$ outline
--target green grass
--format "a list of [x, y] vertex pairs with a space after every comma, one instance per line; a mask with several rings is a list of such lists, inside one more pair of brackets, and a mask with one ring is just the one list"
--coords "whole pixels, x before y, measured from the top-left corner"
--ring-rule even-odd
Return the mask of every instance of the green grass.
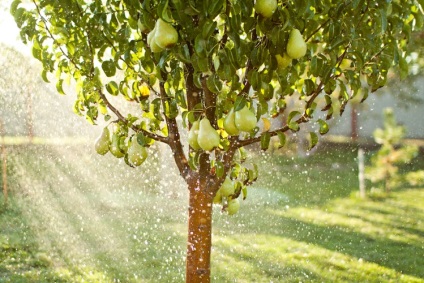
[[[169, 152], [162, 152], [166, 167], [155, 170], [159, 156], [149, 157], [150, 162], [134, 170], [108, 155], [103, 157], [95, 155], [87, 145], [62, 146], [54, 144], [46, 145], [8, 146], [8, 169], [10, 196], [9, 208], [0, 211], [0, 282], [182, 282], [184, 278], [184, 259], [185, 255], [187, 191], [168, 158]], [[217, 206], [214, 213], [212, 264], [212, 282], [424, 282], [424, 188], [402, 188], [383, 198], [362, 200], [354, 196], [358, 186], [355, 153], [351, 148], [332, 149], [332, 155], [324, 154], [328, 148], [324, 147], [321, 152], [307, 158], [289, 158], [283, 155], [265, 156], [252, 156], [261, 163], [261, 179], [250, 188], [247, 200], [243, 202], [239, 214], [232, 217], [222, 214]], [[422, 161], [412, 164], [415, 169], [423, 168]]]

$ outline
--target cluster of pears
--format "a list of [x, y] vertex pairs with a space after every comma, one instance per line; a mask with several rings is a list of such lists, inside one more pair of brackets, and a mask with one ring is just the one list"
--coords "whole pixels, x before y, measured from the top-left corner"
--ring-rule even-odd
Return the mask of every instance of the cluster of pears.
[[[210, 151], [214, 148], [219, 146], [220, 142], [220, 136], [216, 130], [212, 126], [208, 118], [204, 117], [202, 120], [198, 120], [193, 123], [188, 135], [188, 141], [191, 147], [195, 150], [201, 150]], [[241, 110], [237, 111], [233, 108], [229, 112], [224, 121], [224, 128], [226, 132], [230, 135], [234, 136], [238, 135], [241, 131], [246, 132], [251, 132], [255, 128], [257, 123], [256, 116], [246, 105]]]
[[120, 147], [121, 137], [123, 137], [119, 134], [119, 130], [116, 130], [111, 137], [108, 127], [105, 127], [102, 132], [102, 133], [97, 139], [95, 143], [95, 149], [98, 154], [103, 155], [110, 151], [112, 155], [118, 158], [123, 158], [127, 153], [128, 162], [134, 166], [140, 166], [146, 159], [148, 155], [146, 148], [138, 143], [136, 135], [133, 136], [130, 140], [129, 146], [123, 149]]
[[220, 188], [217, 192], [213, 200], [214, 204], [222, 204], [224, 200], [227, 200], [227, 204], [224, 208], [226, 212], [230, 215], [232, 215], [238, 212], [240, 207], [240, 203], [238, 199], [239, 198], [233, 198], [233, 196], [235, 192], [235, 187], [233, 183], [229, 177], [226, 177], [226, 178]]
[[224, 121], [224, 128], [227, 133], [232, 136], [236, 136], [239, 135], [240, 131], [247, 132], [251, 132], [255, 128], [257, 123], [256, 116], [246, 105], [240, 110], [236, 112], [233, 107], [229, 112]]
[[166, 22], [161, 19], [158, 19], [153, 30], [147, 35], [147, 42], [151, 49], [151, 51], [155, 53], [163, 51], [165, 49], [170, 48], [175, 45], [178, 41], [178, 33], [172, 25]]
[[277, 61], [278, 67], [281, 69], [283, 69], [290, 65], [292, 61], [292, 59], [299, 59], [306, 55], [307, 47], [305, 40], [304, 40], [302, 35], [298, 29], [293, 29], [290, 33], [286, 49], [286, 52], [282, 55], [278, 54], [275, 56]]
[[210, 121], [205, 117], [200, 121], [195, 121], [192, 126], [189, 132], [188, 141], [190, 145], [194, 150], [198, 150], [202, 149], [206, 151], [209, 151], [216, 147], [218, 147], [220, 142], [220, 136], [210, 123]]
[[[275, 56], [278, 64], [279, 69], [283, 69], [287, 67], [292, 63], [292, 59], [298, 59], [306, 55], [307, 47], [302, 35], [298, 29], [294, 29], [290, 32], [289, 39], [287, 44], [286, 51], [282, 55], [278, 54]], [[277, 8], [277, 0], [256, 0], [254, 7], [256, 12], [261, 15], [265, 18], [269, 18], [273, 15]]]

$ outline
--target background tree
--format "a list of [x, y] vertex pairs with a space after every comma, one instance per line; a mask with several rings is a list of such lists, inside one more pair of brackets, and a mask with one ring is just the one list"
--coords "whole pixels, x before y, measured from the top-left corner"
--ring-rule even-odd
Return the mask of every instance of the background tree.
[[365, 178], [369, 179], [372, 183], [383, 183], [383, 188], [387, 193], [392, 189], [401, 183], [401, 176], [398, 171], [400, 165], [409, 163], [412, 159], [418, 155], [418, 146], [414, 145], [405, 145], [403, 139], [405, 135], [406, 131], [405, 127], [398, 124], [395, 119], [393, 109], [387, 107], [384, 111], [384, 129], [377, 128], [373, 133], [375, 142], [381, 145], [380, 149], [371, 157], [371, 165], [365, 168]]
[[[388, 70], [397, 63], [403, 72], [407, 69], [405, 48], [413, 29], [421, 26], [423, 18], [422, 7], [415, 1], [334, 1], [324, 0], [286, 1], [264, 0], [253, 1], [195, 0], [140, 1], [136, 0], [76, 1], [33, 0], [29, 5], [21, 5], [21, 1], [15, 0], [10, 9], [20, 30], [23, 41], [32, 43], [32, 54], [43, 63], [42, 77], [47, 82], [52, 79], [48, 74], [55, 73], [57, 91], [63, 94], [63, 83], [74, 81], [76, 88], [75, 112], [94, 124], [102, 114], [109, 124], [96, 144], [96, 150], [103, 154], [109, 151], [118, 158], [123, 158], [131, 166], [136, 166], [144, 160], [149, 151], [148, 147], [155, 142], [167, 144], [172, 150], [176, 164], [189, 189], [189, 207], [186, 282], [209, 282], [210, 268], [212, 201], [217, 202], [230, 214], [236, 213], [240, 204], [237, 199], [246, 197], [247, 187], [258, 177], [254, 165], [244, 164], [245, 154], [243, 147], [256, 143], [266, 150], [272, 137], [277, 135], [283, 147], [287, 130], [295, 132], [304, 127], [310, 131], [310, 148], [318, 142], [318, 134], [328, 133], [326, 120], [330, 119], [335, 111], [342, 113], [347, 103], [358, 94], [364, 101], [370, 91], [374, 91], [386, 84]], [[281, 113], [287, 118], [283, 125], [271, 127]], [[189, 148], [180, 135], [183, 129], [189, 129]], [[288, 98], [297, 101], [295, 110], [286, 108]], [[136, 106], [128, 109], [127, 104]]]

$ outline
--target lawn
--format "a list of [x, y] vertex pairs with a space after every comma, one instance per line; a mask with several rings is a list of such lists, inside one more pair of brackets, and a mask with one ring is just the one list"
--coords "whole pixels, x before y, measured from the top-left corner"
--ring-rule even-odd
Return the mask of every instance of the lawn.
[[[0, 282], [183, 282], [186, 230], [187, 191], [175, 171], [167, 151], [161, 150], [161, 154], [150, 156], [149, 162], [134, 170], [110, 156], [96, 156], [87, 144], [63, 145], [54, 143], [47, 145], [8, 145], [8, 172], [11, 197], [9, 207], [0, 211]], [[401, 188], [382, 198], [362, 200], [357, 198], [357, 168], [354, 149], [324, 147], [316, 154], [302, 158], [279, 154], [272, 156], [250, 156], [260, 163], [260, 180], [251, 187], [239, 213], [231, 217], [220, 213], [218, 206], [214, 213], [212, 265], [212, 282], [424, 282], [424, 188]], [[413, 165], [423, 169], [422, 162]], [[332, 155], [324, 154], [331, 148]]]

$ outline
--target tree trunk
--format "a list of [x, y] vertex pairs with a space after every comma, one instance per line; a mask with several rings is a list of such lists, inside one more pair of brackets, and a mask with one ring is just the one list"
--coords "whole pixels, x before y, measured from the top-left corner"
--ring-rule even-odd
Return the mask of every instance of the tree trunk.
[[189, 208], [187, 253], [186, 266], [186, 283], [210, 283], [210, 267], [212, 219], [212, 206], [213, 194], [207, 184], [206, 178], [193, 179], [189, 184]]

